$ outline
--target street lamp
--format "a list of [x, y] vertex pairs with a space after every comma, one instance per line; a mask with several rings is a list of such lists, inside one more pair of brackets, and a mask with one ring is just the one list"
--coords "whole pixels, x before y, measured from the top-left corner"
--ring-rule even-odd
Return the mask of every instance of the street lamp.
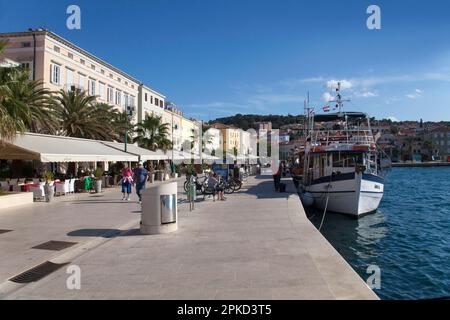
[[[127, 106], [126, 108], [126, 112], [127, 120], [129, 120], [131, 121], [135, 115], [135, 107], [133, 106]], [[126, 121], [125, 140], [124, 147], [124, 151], [127, 152], [128, 136], [128, 121]]]

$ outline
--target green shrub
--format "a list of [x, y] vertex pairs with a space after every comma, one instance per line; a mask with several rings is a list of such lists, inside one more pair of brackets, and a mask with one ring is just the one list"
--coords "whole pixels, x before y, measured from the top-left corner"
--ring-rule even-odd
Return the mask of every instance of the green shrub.
[[101, 179], [104, 173], [103, 169], [99, 167], [95, 170], [94, 174], [95, 178], [99, 180], [100, 179]]
[[52, 181], [54, 179], [54, 175], [53, 172], [49, 171], [45, 171], [42, 175], [42, 177], [46, 182], [48, 181]]

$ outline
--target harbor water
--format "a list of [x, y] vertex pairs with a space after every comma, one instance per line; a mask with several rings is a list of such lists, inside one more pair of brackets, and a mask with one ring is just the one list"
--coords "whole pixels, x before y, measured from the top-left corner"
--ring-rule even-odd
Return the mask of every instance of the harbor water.
[[[364, 217], [357, 221], [338, 214], [326, 214], [322, 232], [327, 239], [359, 274], [365, 281], [372, 273], [367, 273], [369, 265], [379, 266], [381, 273], [381, 289], [374, 290], [381, 299], [433, 299], [450, 297], [450, 167], [435, 167], [433, 168], [393, 168], [386, 177], [384, 198], [377, 213]], [[316, 226], [320, 225], [322, 212], [312, 209], [307, 214]]]

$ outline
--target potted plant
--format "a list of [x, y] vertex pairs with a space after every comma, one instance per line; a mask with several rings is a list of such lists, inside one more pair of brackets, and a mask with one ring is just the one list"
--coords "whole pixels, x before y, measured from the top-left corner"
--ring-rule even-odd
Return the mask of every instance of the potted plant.
[[152, 183], [154, 182], [155, 178], [155, 173], [152, 163], [149, 163], [148, 167], [149, 175], [149, 182]]
[[55, 191], [54, 184], [52, 183], [54, 176], [54, 174], [50, 171], [45, 171], [42, 176], [42, 177], [45, 182], [44, 188], [45, 198], [46, 202], [51, 202], [51, 201], [53, 198]]
[[164, 177], [163, 173], [164, 167], [162, 164], [160, 164], [157, 166], [156, 179], [156, 180], [161, 181], [163, 181]]
[[102, 180], [104, 172], [103, 169], [102, 169], [98, 167], [95, 171], [94, 173], [95, 179], [95, 183], [94, 187], [95, 193], [101, 193], [102, 189]]

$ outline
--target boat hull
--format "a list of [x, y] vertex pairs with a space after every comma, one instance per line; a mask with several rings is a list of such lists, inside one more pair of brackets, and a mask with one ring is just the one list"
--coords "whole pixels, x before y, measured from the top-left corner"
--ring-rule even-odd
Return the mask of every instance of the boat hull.
[[375, 175], [350, 173], [341, 176], [325, 177], [305, 188], [307, 192], [311, 193], [314, 198], [314, 205], [319, 209], [323, 210], [327, 207], [327, 211], [332, 212], [349, 215], [356, 218], [375, 212], [378, 208], [383, 197], [384, 189], [384, 182], [382, 178]]

